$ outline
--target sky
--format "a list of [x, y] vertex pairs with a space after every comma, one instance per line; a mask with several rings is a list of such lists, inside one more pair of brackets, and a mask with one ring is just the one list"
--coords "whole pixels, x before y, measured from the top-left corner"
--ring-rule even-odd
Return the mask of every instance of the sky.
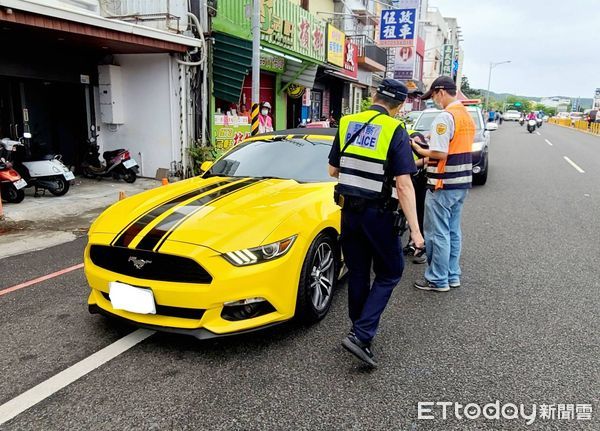
[[492, 71], [490, 90], [497, 93], [509, 93], [532, 97], [561, 96], [592, 98], [596, 88], [600, 88], [600, 0], [429, 0], [429, 7], [438, 7], [444, 17], [456, 17], [464, 38], [463, 47], [465, 53], [463, 75], [469, 77], [470, 87], [487, 89], [490, 63], [511, 60], [509, 64], [497, 65]]

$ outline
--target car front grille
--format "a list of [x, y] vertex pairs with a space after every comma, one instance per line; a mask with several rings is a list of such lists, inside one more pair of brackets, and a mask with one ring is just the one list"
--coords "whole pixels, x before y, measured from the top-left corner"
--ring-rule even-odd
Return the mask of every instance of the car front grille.
[[93, 263], [99, 267], [120, 274], [140, 279], [172, 282], [208, 284], [212, 282], [212, 276], [200, 265], [195, 261], [185, 257], [119, 247], [92, 245], [90, 251], [90, 257]]
[[[206, 310], [202, 309], [196, 309], [177, 307], [167, 306], [156, 304], [156, 311], [157, 315], [172, 317], [200, 320], [203, 316]], [[101, 292], [104, 298], [108, 301], [110, 301], [109, 293]]]

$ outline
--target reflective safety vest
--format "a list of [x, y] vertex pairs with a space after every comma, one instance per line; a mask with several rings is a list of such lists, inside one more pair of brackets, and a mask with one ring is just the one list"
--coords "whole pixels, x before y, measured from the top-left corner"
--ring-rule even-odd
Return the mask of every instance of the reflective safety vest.
[[430, 158], [427, 169], [427, 187], [435, 190], [444, 189], [464, 189], [472, 187], [472, 146], [474, 141], [475, 131], [475, 125], [467, 109], [461, 104], [455, 104], [444, 109], [453, 116], [455, 128], [454, 135], [450, 141], [448, 151], [448, 155], [446, 160], [438, 160]]
[[[347, 196], [353, 196], [373, 200], [385, 200], [392, 196], [392, 180], [385, 175], [386, 161], [394, 132], [400, 125], [399, 121], [384, 114], [376, 117], [346, 149], [340, 158], [340, 170], [337, 191], [341, 194]], [[346, 143], [361, 127], [380, 112], [373, 110], [369, 110], [359, 113], [345, 116], [340, 119], [339, 132], [341, 150], [345, 147]]]

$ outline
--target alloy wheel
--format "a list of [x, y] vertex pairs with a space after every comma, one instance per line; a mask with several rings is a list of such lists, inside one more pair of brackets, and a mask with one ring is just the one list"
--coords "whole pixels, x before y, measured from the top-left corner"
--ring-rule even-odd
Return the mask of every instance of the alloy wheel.
[[311, 301], [313, 306], [317, 311], [321, 311], [326, 308], [330, 300], [332, 294], [335, 271], [335, 255], [330, 245], [324, 242], [320, 244], [313, 259], [311, 273], [311, 280], [310, 284], [311, 292]]

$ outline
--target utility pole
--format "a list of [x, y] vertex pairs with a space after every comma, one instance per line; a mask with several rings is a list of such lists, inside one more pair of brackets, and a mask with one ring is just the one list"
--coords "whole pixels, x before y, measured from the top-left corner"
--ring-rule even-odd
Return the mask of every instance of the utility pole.
[[261, 0], [253, 0], [252, 19], [252, 84], [252, 104], [251, 117], [252, 119], [251, 134], [254, 135], [258, 133], [258, 127], [259, 123], [258, 118], [260, 98], [260, 39], [261, 31], [260, 22]]
[[509, 59], [508, 61], [496, 62], [490, 62], [489, 72], [488, 81], [488, 86], [486, 96], [485, 105], [485, 109], [487, 112], [489, 103], [490, 89], [491, 79], [492, 69], [497, 66], [503, 64], [509, 63], [511, 62]]

